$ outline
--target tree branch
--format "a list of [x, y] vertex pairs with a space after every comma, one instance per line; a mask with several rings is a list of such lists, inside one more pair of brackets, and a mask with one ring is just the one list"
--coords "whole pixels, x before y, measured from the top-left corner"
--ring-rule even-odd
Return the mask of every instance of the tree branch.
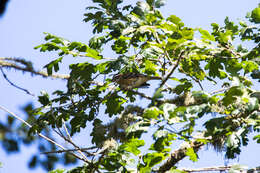
[[196, 172], [211, 171], [223, 171], [228, 170], [233, 166], [220, 166], [216, 167], [212, 167], [198, 168], [193, 169], [189, 168], [181, 168], [178, 170], [181, 170], [187, 172]]
[[[186, 153], [187, 149], [186, 147], [183, 147], [173, 152], [167, 161], [160, 167], [158, 171], [159, 173], [163, 173], [169, 170], [178, 163], [178, 162], [186, 157]], [[204, 145], [205, 145], [204, 143], [200, 142], [199, 142], [195, 140], [190, 143], [190, 147], [192, 147], [196, 153], [199, 149]]]
[[48, 75], [47, 72], [42, 71], [38, 71], [34, 70], [31, 64], [33, 64], [29, 61], [23, 60], [24, 59], [14, 58], [0, 57], [0, 67], [7, 68], [11, 68], [19, 70], [24, 72], [28, 72], [32, 74], [33, 75], [38, 75], [43, 77], [47, 77], [63, 79], [68, 79], [69, 77], [69, 75], [60, 74], [56, 74]]
[[[57, 153], [70, 152], [74, 152], [78, 150], [79, 149], [68, 149], [66, 150], [56, 150], [44, 152], [40, 153], [43, 154], [53, 154]], [[85, 152], [87, 150], [92, 150], [98, 148], [96, 147], [91, 147], [87, 148], [78, 148], [82, 151]], [[90, 154], [88, 151], [87, 154], [93, 155], [95, 154]]]
[[23, 88], [18, 86], [8, 79], [7, 75], [5, 74], [1, 66], [0, 68], [1, 72], [3, 75], [3, 76], [8, 83], [18, 89], [23, 91], [27, 93], [29, 95], [34, 96], [36, 95], [30, 92], [29, 91], [29, 90]]
[[62, 138], [69, 143], [74, 146], [76, 150], [84, 159], [84, 160], [88, 160], [86, 156], [85, 156], [77, 145], [70, 139], [69, 139], [63, 135], [64, 134], [60, 131], [59, 127], [57, 132], [55, 129], [53, 129], [54, 131], [55, 132]]
[[[229, 170], [233, 168], [233, 166], [214, 166], [216, 167], [212, 167], [198, 168], [182, 168], [178, 169], [186, 172], [197, 172], [212, 171], [224, 171]], [[246, 170], [247, 173], [253, 173], [255, 171], [260, 171], [260, 168], [258, 167], [255, 168]]]
[[178, 66], [180, 62], [183, 57], [184, 52], [185, 51], [181, 52], [179, 57], [177, 61], [174, 66], [173, 66], [171, 70], [167, 75], [162, 81], [162, 83], [161, 83], [159, 88], [161, 88], [167, 81], [176, 69]]
[[[31, 128], [33, 126], [27, 122], [17, 115], [7, 109], [0, 105], [0, 109], [1, 109], [6, 112], [10, 114], [23, 123], [27, 126]], [[41, 133], [37, 132], [37, 134], [41, 137], [57, 146], [63, 150], [67, 150], [67, 149], [53, 140], [46, 136]], [[86, 160], [75, 154], [71, 152], [68, 153], [79, 159], [87, 163], [90, 163], [90, 161]]]

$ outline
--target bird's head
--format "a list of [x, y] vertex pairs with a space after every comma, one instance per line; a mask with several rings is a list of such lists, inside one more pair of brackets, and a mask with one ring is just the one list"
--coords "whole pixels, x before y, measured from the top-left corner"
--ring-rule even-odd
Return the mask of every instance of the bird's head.
[[112, 81], [112, 82], [116, 82], [119, 81], [122, 75], [123, 74], [117, 74], [113, 76]]

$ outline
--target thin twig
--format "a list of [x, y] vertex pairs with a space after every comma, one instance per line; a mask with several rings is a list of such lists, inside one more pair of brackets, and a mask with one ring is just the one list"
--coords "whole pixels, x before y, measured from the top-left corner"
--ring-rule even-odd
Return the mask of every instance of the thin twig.
[[182, 52], [181, 53], [176, 63], [172, 68], [170, 72], [168, 74], [162, 81], [162, 83], [161, 83], [159, 88], [161, 88], [166, 82], [170, 77], [176, 69], [178, 66], [180, 62], [183, 57], [184, 51]]
[[190, 75], [184, 72], [186, 75], [187, 75], [193, 80], [197, 83], [198, 83], [202, 91], [204, 90], [202, 85], [199, 79], [197, 79]]
[[69, 133], [65, 123], [64, 120], [62, 120], [63, 126], [67, 135], [67, 136], [71, 141], [72, 139]]
[[214, 94], [228, 90], [228, 88], [222, 88], [222, 89], [215, 91], [211, 92], [210, 95], [214, 95]]
[[72, 145], [76, 148], [76, 152], [77, 150], [79, 154], [83, 157], [86, 162], [90, 163], [90, 161], [88, 161], [87, 157], [83, 154], [79, 147], [70, 139], [64, 136], [59, 127], [58, 129], [57, 127], [58, 131], [54, 129], [53, 128], [54, 132], [55, 132], [62, 138], [66, 141]]
[[9, 80], [7, 76], [4, 72], [1, 66], [0, 68], [1, 72], [5, 80], [11, 85], [18, 89], [23, 91], [27, 94], [33, 96], [34, 96], [36, 95], [32, 93], [28, 90], [18, 86], [19, 85], [14, 84], [13, 82]]
[[82, 152], [80, 149], [80, 147], [79, 147], [72, 141], [72, 137], [70, 135], [66, 126], [65, 122], [62, 120], [63, 122], [63, 126], [68, 137], [69, 138], [65, 138], [69, 140], [67, 141], [70, 142], [77, 150], [86, 160], [87, 158]]
[[[10, 114], [20, 121], [26, 125], [31, 128], [33, 126], [27, 122], [17, 115], [7, 109], [0, 105], [0, 109], [1, 109], [6, 112]], [[38, 135], [51, 143], [52, 143], [60, 148], [64, 150], [68, 150], [67, 149], [53, 140], [46, 136], [41, 133], [37, 132]], [[77, 155], [73, 153], [70, 152], [68, 153], [79, 159], [85, 162], [89, 163], [91, 162], [88, 162]]]
[[[178, 169], [186, 172], [197, 172], [212, 171], [224, 171], [232, 169], [233, 166], [216, 166], [214, 167], [197, 168], [180, 168]], [[251, 172], [253, 173], [255, 171], [260, 171], [260, 168], [258, 167], [250, 169], [241, 169], [240, 171], [241, 173], [241, 170], [245, 170], [245, 172]]]
[[[56, 150], [45, 152], [40, 153], [43, 154], [53, 154], [57, 153], [70, 152], [74, 152], [78, 150], [76, 149], [68, 149], [66, 150]], [[84, 148], [80, 148], [81, 151], [86, 152], [86, 150], [90, 150], [98, 148], [94, 146], [92, 147]], [[90, 152], [86, 153], [89, 154], [89, 153]], [[90, 155], [92, 155], [91, 153]]]
[[153, 100], [153, 98], [144, 94], [145, 93], [141, 93], [137, 91], [131, 90], [132, 93], [133, 91], [133, 93], [138, 95], [149, 100]]
[[223, 171], [231, 169], [232, 166], [220, 166], [216, 167], [212, 167], [198, 168], [193, 169], [189, 168], [181, 168], [178, 170], [181, 170], [187, 172], [196, 172], [211, 171]]

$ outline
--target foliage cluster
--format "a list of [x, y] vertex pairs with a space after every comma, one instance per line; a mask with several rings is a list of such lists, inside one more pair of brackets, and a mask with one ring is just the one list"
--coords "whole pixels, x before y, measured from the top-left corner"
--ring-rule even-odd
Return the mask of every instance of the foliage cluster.
[[[159, 8], [166, 3], [162, 0], [154, 0], [138, 1], [135, 5], [131, 4], [127, 5], [121, 0], [93, 0], [96, 6], [87, 7], [84, 21], [92, 23], [94, 35], [87, 44], [75, 42], [47, 33], [45, 39], [46, 43], [36, 46], [41, 52], [56, 51], [59, 57], [45, 66], [49, 75], [58, 72], [63, 58], [69, 55], [86, 58], [85, 62], [70, 65], [70, 77], [67, 81], [67, 91], [58, 90], [51, 94], [43, 93], [39, 98], [39, 102], [43, 105], [31, 112], [34, 125], [30, 130], [31, 135], [41, 132], [48, 134], [52, 130], [59, 134], [68, 142], [70, 137], [87, 128], [90, 132], [90, 136], [86, 136], [87, 140], [91, 140], [86, 149], [81, 151], [86, 157], [81, 156], [86, 165], [74, 169], [68, 172], [129, 172], [133, 171], [146, 172], [154, 172], [177, 171], [176, 164], [186, 156], [195, 163], [198, 159], [197, 152], [203, 145], [213, 145], [217, 151], [224, 152], [227, 158], [234, 158], [240, 154], [241, 147], [248, 144], [248, 136], [251, 132], [255, 132], [254, 140], [260, 143], [260, 110], [259, 106], [260, 94], [256, 89], [260, 78], [259, 64], [260, 50], [260, 6], [248, 13], [247, 17], [248, 21], [240, 21], [238, 25], [226, 18], [224, 27], [212, 22], [211, 32], [200, 28], [192, 28], [185, 26], [181, 19], [174, 15], [164, 18]], [[129, 72], [141, 73], [152, 76], [159, 76], [163, 79], [148, 89], [123, 90], [111, 81], [111, 75]], [[46, 163], [48, 169], [53, 169], [53, 164], [59, 161], [58, 156], [49, 155]], [[65, 163], [74, 162], [75, 158], [66, 152]], [[6, 141], [6, 150], [15, 150], [11, 141]], [[104, 50], [111, 46], [113, 58], [109, 57]], [[30, 164], [34, 167], [39, 159], [36, 155]], [[183, 142], [179, 149], [173, 151], [172, 146]], [[51, 147], [45, 147], [42, 143], [41, 151], [45, 152]], [[144, 133], [150, 137], [150, 141], [144, 141]], [[143, 105], [136, 104], [140, 98], [144, 100]], [[82, 150], [70, 141], [77, 151]], [[56, 149], [54, 145], [50, 144], [52, 149]], [[10, 118], [9, 125], [13, 124]], [[55, 172], [64, 172], [63, 169]]]

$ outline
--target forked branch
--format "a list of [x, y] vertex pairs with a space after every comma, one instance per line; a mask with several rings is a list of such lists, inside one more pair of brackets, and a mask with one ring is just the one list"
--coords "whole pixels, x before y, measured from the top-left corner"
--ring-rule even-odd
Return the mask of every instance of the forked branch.
[[[4, 107], [0, 105], [0, 109], [1, 109], [6, 112], [10, 114], [23, 123], [30, 128], [33, 126], [27, 122], [20, 117], [14, 113], [10, 111]], [[67, 149], [53, 140], [46, 136], [41, 133], [37, 132], [38, 135], [44, 139], [52, 143], [63, 150], [67, 150]], [[82, 158], [74, 153], [70, 152], [67, 152], [72, 155], [80, 160], [81, 160], [87, 163], [92, 163], [89, 160]]]

